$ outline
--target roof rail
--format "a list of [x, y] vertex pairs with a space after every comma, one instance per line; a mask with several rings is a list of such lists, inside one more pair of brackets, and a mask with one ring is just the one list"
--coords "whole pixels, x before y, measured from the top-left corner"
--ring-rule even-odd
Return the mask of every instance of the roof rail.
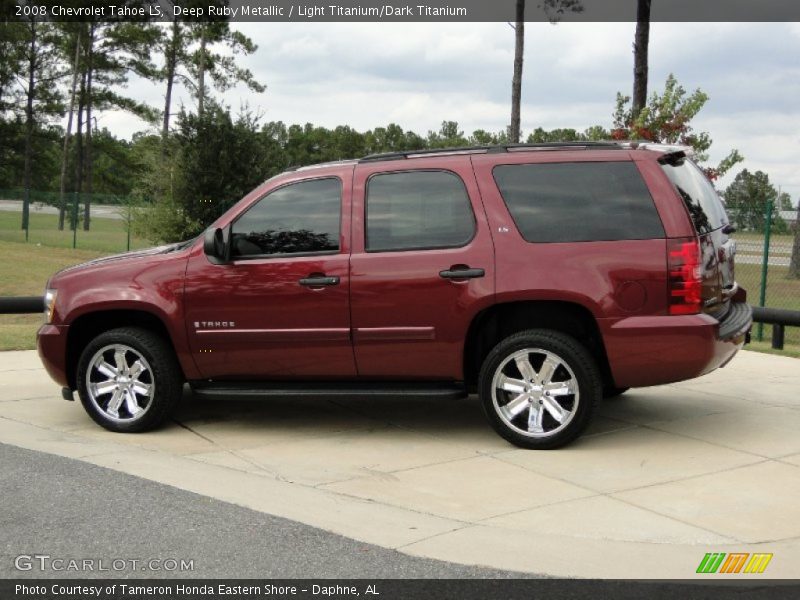
[[618, 142], [610, 141], [572, 141], [568, 142], [532, 143], [484, 145], [444, 148], [434, 148], [419, 150], [373, 154], [359, 159], [359, 163], [395, 160], [429, 156], [488, 153], [500, 153], [520, 151], [587, 149], [604, 149], [619, 150], [628, 149]]

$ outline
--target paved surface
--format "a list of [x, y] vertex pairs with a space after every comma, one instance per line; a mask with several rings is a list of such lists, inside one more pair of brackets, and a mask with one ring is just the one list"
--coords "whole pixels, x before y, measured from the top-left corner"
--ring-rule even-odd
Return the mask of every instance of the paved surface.
[[664, 578], [691, 578], [706, 552], [774, 552], [774, 557], [763, 577], [798, 578], [800, 567], [800, 361], [744, 351], [727, 367], [703, 378], [680, 384], [633, 391], [600, 407], [589, 433], [568, 448], [547, 452], [522, 451], [507, 444], [488, 428], [475, 398], [456, 401], [336, 401], [202, 402], [187, 397], [173, 424], [157, 432], [135, 435], [111, 434], [93, 424], [78, 403], [65, 402], [44, 373], [34, 352], [9, 352], [0, 357], [0, 439], [7, 444], [75, 458], [269, 514], [288, 518], [357, 540], [416, 556], [496, 568], [561, 576]]
[[[39, 577], [114, 577], [247, 578], [518, 578], [525, 574], [472, 567], [408, 556], [399, 552], [355, 541], [326, 531], [82, 462], [0, 444], [0, 479], [3, 483], [0, 518], [3, 534], [0, 578]], [[20, 572], [14, 568], [15, 557], [39, 554], [56, 559], [70, 558], [94, 560], [92, 572], [68, 572], [39, 568], [41, 561], [35, 559], [33, 570]], [[177, 567], [170, 561], [192, 561], [191, 567]], [[115, 569], [112, 573], [99, 571], [101, 557], [106, 569]]]

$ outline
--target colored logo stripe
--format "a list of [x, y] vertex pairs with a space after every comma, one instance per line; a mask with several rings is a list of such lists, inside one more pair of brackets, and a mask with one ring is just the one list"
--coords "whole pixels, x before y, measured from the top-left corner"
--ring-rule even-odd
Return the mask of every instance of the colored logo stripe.
[[753, 554], [744, 571], [746, 573], [763, 573], [774, 555], [771, 553], [761, 553], [759, 554]]
[[743, 567], [749, 555], [748, 553], [730, 553], [723, 564], [720, 571], [722, 573], [739, 573]]
[[707, 553], [701, 562], [697, 569], [696, 573], [716, 573], [725, 556], [725, 553]]
[[773, 557], [773, 553], [757, 553], [753, 554], [745, 553], [732, 553], [728, 554], [726, 559], [726, 553], [706, 553], [696, 571], [697, 573], [708, 574], [713, 574], [718, 572], [721, 574], [737, 574], [741, 572], [754, 574], [763, 573]]

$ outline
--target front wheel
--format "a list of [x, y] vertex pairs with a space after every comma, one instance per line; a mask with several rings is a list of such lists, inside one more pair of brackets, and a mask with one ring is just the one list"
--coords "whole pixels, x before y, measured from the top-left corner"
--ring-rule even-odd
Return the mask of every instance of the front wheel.
[[482, 405], [491, 425], [503, 438], [520, 447], [532, 449], [552, 449], [566, 444], [580, 435], [589, 423], [593, 408], [602, 396], [601, 378], [595, 362], [585, 347], [572, 337], [556, 331], [538, 329], [520, 332], [501, 341], [486, 357], [480, 373], [479, 388]]
[[117, 432], [138, 432], [153, 429], [163, 422], [181, 398], [183, 379], [173, 351], [167, 342], [152, 332], [141, 328], [127, 327], [106, 331], [89, 343], [83, 351], [78, 363], [77, 380], [78, 393], [84, 408], [94, 421], [109, 430]]

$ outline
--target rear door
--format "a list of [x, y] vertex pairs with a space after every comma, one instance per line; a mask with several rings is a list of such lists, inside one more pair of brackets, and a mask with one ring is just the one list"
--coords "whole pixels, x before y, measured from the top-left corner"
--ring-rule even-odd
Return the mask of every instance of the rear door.
[[351, 256], [351, 304], [354, 348], [359, 376], [366, 378], [459, 380], [463, 378], [463, 353], [466, 334], [473, 317], [492, 302], [494, 291], [494, 255], [492, 241], [470, 161], [467, 157], [455, 156], [360, 163], [355, 171], [353, 205], [353, 252]]
[[734, 267], [735, 243], [728, 233], [726, 227], [729, 223], [724, 207], [714, 187], [702, 171], [691, 160], [684, 158], [669, 158], [660, 164], [685, 204], [699, 237], [702, 256], [702, 297], [704, 305], [704, 312], [719, 317], [724, 316], [727, 311], [730, 298], [735, 294], [737, 287], [735, 280]]

